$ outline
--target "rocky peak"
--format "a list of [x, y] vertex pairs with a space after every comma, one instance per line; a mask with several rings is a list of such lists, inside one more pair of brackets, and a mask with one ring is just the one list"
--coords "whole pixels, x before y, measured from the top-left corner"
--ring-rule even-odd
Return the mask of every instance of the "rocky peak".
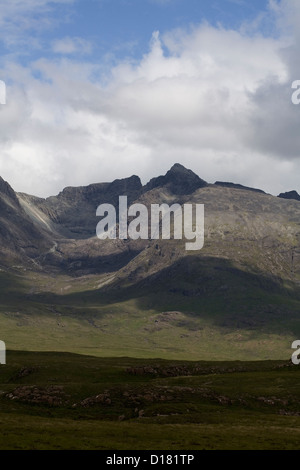
[[186, 169], [183, 165], [176, 163], [172, 167], [166, 174], [166, 175], [151, 179], [149, 183], [145, 187], [145, 192], [154, 189], [154, 188], [166, 186], [173, 194], [177, 194], [181, 195], [186, 194], [191, 194], [197, 190], [197, 189], [202, 188], [209, 184], [203, 180], [190, 169]]
[[292, 200], [295, 200], [300, 201], [300, 196], [295, 190], [293, 191], [282, 193], [278, 196], [280, 198]]

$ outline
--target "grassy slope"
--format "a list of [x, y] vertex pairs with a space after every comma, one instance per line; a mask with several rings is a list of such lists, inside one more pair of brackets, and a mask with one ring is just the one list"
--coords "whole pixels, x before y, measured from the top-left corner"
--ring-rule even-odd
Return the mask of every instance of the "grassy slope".
[[[281, 362], [184, 363], [176, 361], [98, 358], [68, 354], [8, 352], [8, 365], [0, 367], [0, 449], [151, 449], [177, 450], [210, 449], [297, 449], [300, 437], [299, 380], [300, 368]], [[21, 399], [8, 399], [7, 394], [12, 393], [16, 396], [18, 390], [35, 386], [40, 394], [55, 387], [61, 387], [57, 393], [60, 403], [51, 405], [46, 399], [40, 403], [34, 403], [31, 396]], [[105, 393], [111, 402], [82, 406], [82, 399]], [[137, 376], [127, 371], [145, 366], [149, 367], [149, 373]], [[188, 371], [192, 375], [182, 376]]]
[[[88, 276], [76, 279], [64, 276], [37, 275], [32, 272], [15, 274], [0, 273], [0, 291], [1, 297], [0, 316], [1, 340], [5, 341], [9, 349], [32, 350], [66, 351], [104, 356], [156, 357], [191, 360], [242, 360], [289, 359], [291, 355], [291, 344], [300, 334], [298, 313], [300, 308], [298, 299], [263, 280], [238, 271], [225, 269], [216, 271], [206, 262], [205, 269], [191, 258], [189, 265], [190, 274], [185, 272], [186, 266], [182, 265], [172, 273], [167, 269], [159, 277], [137, 283], [127, 289], [100, 290], [96, 287], [105, 280], [105, 276]], [[169, 292], [175, 284], [177, 292]], [[205, 295], [198, 291], [199, 287], [205, 290]]]

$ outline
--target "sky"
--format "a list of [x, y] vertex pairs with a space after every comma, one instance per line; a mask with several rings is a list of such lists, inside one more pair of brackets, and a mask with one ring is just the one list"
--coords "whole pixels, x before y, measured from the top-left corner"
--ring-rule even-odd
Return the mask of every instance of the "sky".
[[300, 191], [300, 107], [292, 103], [292, 83], [300, 78], [300, 0], [18, 0], [0, 0], [0, 79], [6, 83], [6, 105], [0, 104], [0, 174], [17, 191], [44, 197], [56, 194], [67, 186], [80, 186], [138, 175], [144, 184], [153, 177], [166, 173], [174, 163], [182, 163], [208, 182], [229, 181], [262, 189], [274, 195], [291, 190]]

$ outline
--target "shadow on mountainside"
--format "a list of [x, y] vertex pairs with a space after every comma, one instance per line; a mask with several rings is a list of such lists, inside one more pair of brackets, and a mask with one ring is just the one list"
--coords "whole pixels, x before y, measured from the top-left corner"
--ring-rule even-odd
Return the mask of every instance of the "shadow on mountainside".
[[137, 279], [139, 273], [133, 273], [126, 278], [119, 278], [111, 284], [99, 289], [88, 290], [84, 292], [59, 295], [48, 293], [29, 296], [31, 301], [56, 305], [58, 309], [67, 305], [69, 312], [73, 306], [79, 307], [96, 306], [100, 308], [105, 306], [128, 301], [134, 299], [138, 310], [143, 311], [155, 310], [159, 312], [168, 311], [180, 311], [192, 317], [200, 317], [208, 320], [219, 327], [231, 329], [237, 328], [254, 330], [262, 329], [269, 333], [274, 332], [279, 334], [285, 331], [300, 333], [299, 324], [300, 296], [299, 288], [293, 285], [285, 286], [280, 278], [267, 277], [259, 273], [250, 273], [234, 266], [227, 260], [209, 257], [186, 256], [162, 270], [143, 279]]

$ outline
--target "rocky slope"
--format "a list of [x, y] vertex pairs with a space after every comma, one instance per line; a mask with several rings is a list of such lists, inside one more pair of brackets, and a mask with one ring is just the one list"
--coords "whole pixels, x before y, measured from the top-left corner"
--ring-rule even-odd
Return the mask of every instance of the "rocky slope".
[[109, 203], [118, 208], [119, 195], [127, 195], [129, 205], [135, 202], [143, 203], [150, 209], [151, 204], [193, 203], [205, 204], [205, 244], [203, 250], [193, 254], [200, 258], [205, 257], [227, 260], [243, 269], [297, 285], [300, 277], [300, 206], [298, 201], [284, 198], [276, 198], [261, 191], [231, 183], [221, 183], [209, 184], [181, 165], [175, 164], [165, 175], [153, 179], [143, 187], [137, 175], [110, 183], [93, 184], [86, 187], [66, 188], [58, 195], [44, 199], [24, 194], [16, 194], [7, 182], [0, 180], [1, 228], [0, 236], [1, 264], [11, 263], [13, 257], [23, 261], [34, 260], [41, 270], [57, 270], [78, 275], [118, 272], [118, 278], [125, 276], [138, 280], [158, 272], [183, 257], [190, 256], [185, 250], [185, 240], [157, 241], [133, 240], [98, 240], [95, 230], [99, 219], [96, 215], [98, 204]]
[[0, 264], [10, 265], [14, 263], [24, 263], [34, 265], [35, 259], [38, 258], [41, 252], [47, 251], [51, 245], [51, 236], [50, 232], [46, 232], [38, 227], [35, 222], [23, 209], [16, 194], [9, 184], [0, 177]]

